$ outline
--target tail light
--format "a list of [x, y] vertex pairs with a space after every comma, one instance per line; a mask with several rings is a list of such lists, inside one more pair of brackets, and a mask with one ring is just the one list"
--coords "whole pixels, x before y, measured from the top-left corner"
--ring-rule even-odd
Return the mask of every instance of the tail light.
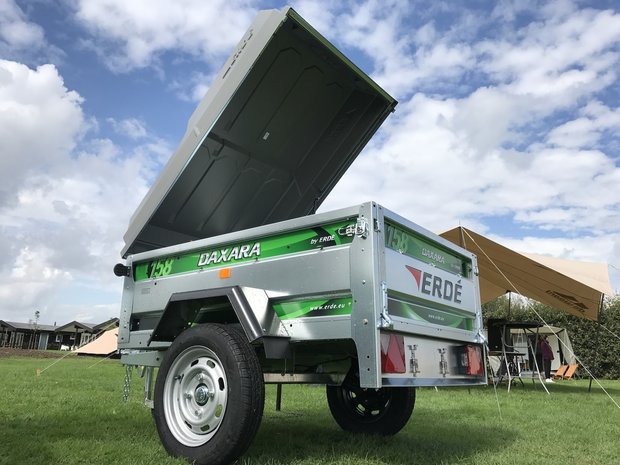
[[406, 373], [404, 338], [402, 335], [388, 334], [381, 334], [381, 367], [383, 373]]
[[477, 376], [482, 376], [484, 373], [484, 364], [481, 346], [473, 345], [465, 345], [461, 353], [461, 358], [460, 362], [461, 366], [461, 371], [468, 375]]

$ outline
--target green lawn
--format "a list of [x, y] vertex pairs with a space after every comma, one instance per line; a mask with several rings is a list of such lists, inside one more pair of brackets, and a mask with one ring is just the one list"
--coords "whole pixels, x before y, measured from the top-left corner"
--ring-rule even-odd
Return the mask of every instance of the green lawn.
[[[359, 437], [345, 433], [338, 428], [328, 411], [323, 386], [283, 386], [282, 412], [275, 412], [275, 387], [268, 385], [264, 419], [256, 439], [246, 455], [238, 461], [242, 464], [480, 464], [551, 464], [610, 465], [620, 463], [620, 410], [597, 386], [588, 394], [588, 380], [560, 382], [549, 386], [551, 396], [529, 381], [507, 393], [504, 387], [497, 390], [497, 399], [493, 387], [425, 389], [418, 390], [417, 404], [412, 419], [404, 430], [392, 438]], [[134, 374], [130, 402], [122, 402], [124, 370], [118, 361], [107, 360], [95, 365], [97, 359], [69, 356], [37, 376], [36, 371], [51, 364], [54, 359], [0, 358], [0, 464], [184, 464], [182, 460], [169, 458], [161, 446], [148, 409], [142, 405], [142, 381]], [[603, 381], [605, 388], [620, 404], [620, 381]]]

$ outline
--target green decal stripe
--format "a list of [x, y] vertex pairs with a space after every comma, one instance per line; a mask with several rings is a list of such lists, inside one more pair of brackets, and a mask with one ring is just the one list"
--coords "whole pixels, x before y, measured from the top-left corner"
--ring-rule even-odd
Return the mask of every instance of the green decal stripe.
[[474, 324], [474, 319], [423, 306], [392, 299], [388, 299], [388, 311], [390, 315], [418, 321], [424, 321], [443, 326], [468, 330], [473, 330]]
[[164, 257], [145, 262], [139, 263], [134, 266], [134, 279], [138, 281], [204, 269], [236, 264], [255, 260], [351, 243], [354, 236], [355, 219], [352, 219], [308, 229], [280, 234], [258, 239], [254, 241], [242, 242], [221, 245], [217, 247], [195, 251], [178, 256]]
[[468, 276], [468, 265], [470, 260], [444, 248], [413, 232], [404, 229], [386, 221], [386, 226], [385, 243], [386, 247], [406, 255], [420, 260], [426, 263], [430, 263], [441, 269], [464, 276]]
[[273, 304], [273, 307], [280, 319], [284, 320], [302, 317], [314, 317], [325, 316], [348, 315], [352, 313], [352, 299], [350, 296], [341, 298], [297, 301], [282, 301]]

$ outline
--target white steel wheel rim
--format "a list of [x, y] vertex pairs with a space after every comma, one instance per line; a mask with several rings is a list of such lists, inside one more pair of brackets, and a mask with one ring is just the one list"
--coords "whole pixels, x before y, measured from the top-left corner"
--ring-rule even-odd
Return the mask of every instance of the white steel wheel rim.
[[197, 447], [209, 441], [217, 431], [224, 417], [228, 397], [226, 375], [220, 360], [214, 352], [205, 346], [194, 346], [183, 351], [173, 362], [167, 375], [163, 392], [163, 406], [165, 418], [169, 428], [174, 437], [182, 444], [189, 447]]

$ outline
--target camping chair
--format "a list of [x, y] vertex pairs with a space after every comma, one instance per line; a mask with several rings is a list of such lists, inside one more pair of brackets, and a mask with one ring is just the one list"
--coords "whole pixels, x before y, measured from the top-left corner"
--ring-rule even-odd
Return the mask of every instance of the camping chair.
[[556, 371], [553, 377], [554, 379], [557, 378], [563, 378], [563, 377], [569, 366], [567, 365], [561, 365]]
[[576, 364], [572, 364], [570, 365], [569, 365], [566, 371], [563, 376], [563, 379], [570, 379], [574, 376], [578, 365]]

